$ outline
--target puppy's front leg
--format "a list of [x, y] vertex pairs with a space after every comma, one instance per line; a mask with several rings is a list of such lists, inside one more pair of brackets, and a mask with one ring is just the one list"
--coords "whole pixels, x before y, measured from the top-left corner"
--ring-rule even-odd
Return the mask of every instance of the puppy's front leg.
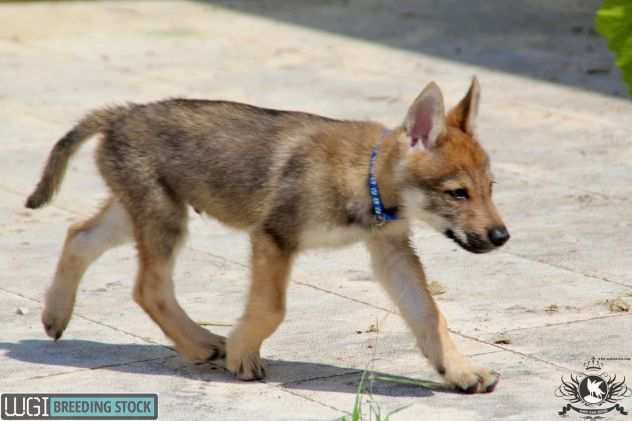
[[259, 351], [263, 341], [275, 331], [284, 318], [286, 307], [286, 291], [293, 255], [289, 252], [282, 249], [274, 238], [267, 234], [260, 232], [251, 233], [252, 254], [251, 259], [251, 284], [246, 309], [238, 324], [228, 337], [227, 344], [227, 368], [240, 379], [245, 380], [261, 379], [265, 377], [265, 371], [261, 361]]
[[446, 322], [428, 290], [423, 268], [407, 236], [403, 235], [393, 236], [386, 233], [376, 233], [367, 243], [371, 256], [374, 273], [399, 309], [402, 316], [415, 335], [419, 348], [444, 378], [457, 389], [469, 393], [492, 392], [498, 381], [498, 374], [490, 370], [474, 366], [466, 357], [457, 350], [449, 335]]

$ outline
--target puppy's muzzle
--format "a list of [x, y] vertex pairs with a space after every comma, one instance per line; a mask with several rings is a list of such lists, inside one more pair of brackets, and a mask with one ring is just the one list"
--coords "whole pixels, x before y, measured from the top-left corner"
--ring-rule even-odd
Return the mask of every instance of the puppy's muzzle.
[[496, 227], [488, 230], [486, 238], [476, 233], [467, 232], [465, 241], [456, 236], [453, 230], [449, 229], [444, 232], [446, 236], [454, 241], [464, 249], [470, 252], [479, 254], [482, 253], [486, 253], [496, 248], [501, 246], [509, 240], [510, 236], [506, 228], [504, 227]]

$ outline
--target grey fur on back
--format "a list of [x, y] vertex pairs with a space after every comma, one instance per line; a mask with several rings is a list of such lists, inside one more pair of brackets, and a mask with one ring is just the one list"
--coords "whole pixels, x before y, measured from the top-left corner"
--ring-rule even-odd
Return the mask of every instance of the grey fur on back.
[[[104, 134], [97, 155], [97, 166], [114, 195], [126, 203], [130, 213], [159, 193], [174, 203], [188, 204], [228, 225], [243, 229], [260, 226], [288, 247], [296, 247], [299, 224], [305, 224], [309, 215], [299, 215], [299, 202], [312, 201], [316, 213], [320, 202], [327, 202], [335, 220], [362, 219], [348, 216], [343, 206], [337, 210], [338, 196], [344, 195], [345, 186], [327, 185], [315, 193], [311, 185], [330, 172], [329, 165], [344, 166], [344, 162], [326, 162], [345, 159], [338, 156], [336, 143], [351, 142], [344, 137], [330, 136], [344, 127], [347, 133], [355, 127], [362, 129], [363, 123], [335, 120], [306, 113], [267, 109], [234, 102], [178, 99], [172, 99], [148, 104], [133, 104], [92, 113], [55, 146], [36, 192], [27, 201], [28, 207], [38, 207], [47, 202], [59, 185], [69, 157], [84, 139], [98, 132]], [[367, 165], [363, 153], [360, 165]], [[316, 166], [324, 171], [310, 171]]]

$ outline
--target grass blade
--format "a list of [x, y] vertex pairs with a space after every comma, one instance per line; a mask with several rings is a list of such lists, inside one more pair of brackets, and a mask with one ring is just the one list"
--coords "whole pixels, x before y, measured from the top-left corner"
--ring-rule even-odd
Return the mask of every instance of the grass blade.
[[410, 385], [417, 386], [429, 389], [439, 390], [447, 388], [444, 384], [433, 381], [427, 380], [414, 379], [401, 376], [381, 375], [375, 375], [373, 379], [391, 383]]

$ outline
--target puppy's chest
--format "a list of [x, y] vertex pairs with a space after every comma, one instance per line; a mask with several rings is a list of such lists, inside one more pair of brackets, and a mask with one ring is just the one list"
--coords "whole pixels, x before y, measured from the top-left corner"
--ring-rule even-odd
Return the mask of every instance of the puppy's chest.
[[335, 226], [328, 226], [324, 225], [319, 227], [311, 227], [300, 234], [300, 248], [304, 249], [317, 248], [333, 248], [346, 246], [358, 242], [366, 240], [371, 233], [370, 228], [359, 226], [361, 225]]
[[342, 207], [337, 207], [335, 212], [330, 213], [324, 212], [315, 217], [304, 229], [300, 236], [299, 243], [301, 248], [305, 249], [314, 248], [333, 248], [346, 246], [358, 242], [366, 240], [373, 233], [374, 225], [374, 219], [367, 204], [363, 201], [355, 200], [350, 200]]

